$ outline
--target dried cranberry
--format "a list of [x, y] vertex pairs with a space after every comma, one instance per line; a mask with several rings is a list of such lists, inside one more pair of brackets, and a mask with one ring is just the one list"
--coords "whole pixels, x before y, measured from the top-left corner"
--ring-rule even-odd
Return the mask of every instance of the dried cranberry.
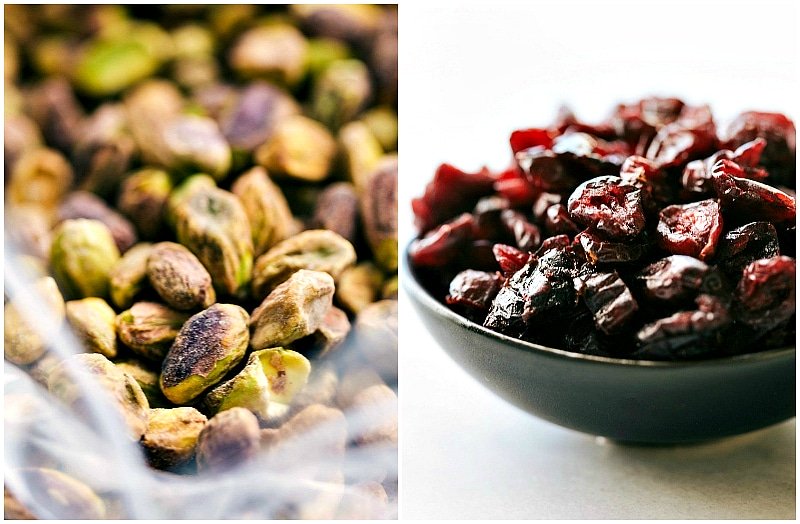
[[529, 222], [522, 213], [512, 210], [506, 210], [501, 212], [501, 220], [505, 226], [507, 231], [511, 234], [515, 241], [518, 248], [524, 251], [533, 251], [540, 245], [541, 239], [541, 234], [539, 228], [535, 225]]
[[573, 281], [577, 268], [577, 262], [573, 254], [567, 249], [551, 249], [544, 253], [538, 260], [530, 261], [507, 281], [494, 300], [483, 326], [514, 336], [521, 336], [532, 322], [563, 317], [576, 305], [576, 296]]
[[610, 334], [616, 333], [622, 330], [636, 313], [638, 306], [629, 289], [619, 276], [616, 271], [608, 273], [604, 272], [588, 274], [578, 279], [580, 283], [578, 291], [587, 307], [592, 313], [597, 327], [605, 333]]
[[539, 128], [530, 128], [528, 129], [516, 130], [511, 133], [510, 140], [511, 148], [514, 154], [526, 149], [533, 147], [540, 146], [548, 149], [552, 147], [554, 135], [551, 130]]
[[493, 252], [495, 259], [504, 275], [511, 276], [522, 268], [531, 258], [531, 253], [519, 250], [515, 247], [503, 244], [495, 244], [493, 247]]
[[672, 255], [649, 265], [636, 274], [635, 279], [641, 293], [649, 301], [656, 302], [679, 303], [694, 299], [710, 271], [710, 267], [703, 262], [693, 257], [682, 255]]
[[729, 125], [726, 133], [727, 137], [726, 146], [731, 149], [735, 148], [758, 137], [765, 139], [766, 143], [760, 162], [771, 172], [774, 179], [779, 183], [783, 183], [794, 187], [796, 167], [795, 163], [796, 143], [796, 132], [794, 122], [782, 114], [749, 111], [741, 114]]
[[672, 254], [689, 255], [704, 261], [708, 259], [714, 255], [720, 235], [723, 229], [723, 222], [719, 203], [712, 199], [689, 204], [668, 206], [661, 211], [656, 232], [658, 244], [664, 250]]
[[704, 157], [717, 149], [716, 128], [708, 106], [698, 107], [685, 106], [677, 120], [661, 128], [657, 133], [648, 147], [646, 157], [654, 162], [660, 167], [672, 167], [684, 164], [690, 160]]
[[546, 219], [547, 210], [550, 206], [562, 203], [562, 196], [555, 193], [542, 192], [537, 197], [533, 205], [533, 219], [540, 223], [544, 223]]
[[738, 279], [745, 267], [755, 260], [774, 257], [780, 254], [778, 235], [774, 226], [768, 222], [752, 222], [728, 232], [720, 241], [715, 261], [727, 272]]
[[503, 284], [504, 280], [503, 276], [499, 274], [468, 269], [459, 273], [450, 283], [448, 296], [446, 298], [446, 302], [451, 305], [459, 305], [478, 310], [487, 310]]
[[571, 216], [575, 222], [585, 227], [591, 226], [602, 232], [610, 238], [621, 238], [637, 236], [645, 227], [645, 219], [642, 203], [641, 192], [638, 188], [624, 183], [620, 177], [604, 176], [587, 181], [577, 187], [568, 199], [568, 209]]
[[504, 224], [500, 218], [502, 211], [511, 208], [510, 202], [504, 197], [492, 195], [480, 199], [475, 206], [472, 213], [475, 221], [475, 226], [474, 237], [482, 239], [496, 239], [507, 236], [506, 229]]
[[567, 192], [580, 181], [563, 165], [555, 152], [542, 146], [537, 146], [519, 151], [515, 155], [515, 159], [521, 171], [529, 182], [542, 190], [557, 193]]
[[640, 344], [640, 349], [634, 354], [639, 357], [656, 358], [685, 358], [701, 356], [717, 349], [718, 344], [714, 337], [723, 328], [731, 322], [728, 310], [719, 298], [704, 294], [697, 297], [696, 302], [698, 309], [693, 311], [682, 311], [648, 324], [638, 331], [636, 336]]
[[515, 207], [519, 207], [531, 205], [540, 193], [540, 189], [528, 181], [522, 174], [516, 166], [499, 174], [493, 186], [495, 192], [504, 197]]
[[712, 172], [714, 190], [726, 210], [736, 214], [741, 217], [753, 220], [763, 220], [775, 222], [794, 221], [796, 214], [796, 203], [793, 197], [771, 186], [751, 180], [735, 177], [733, 173], [738, 173], [739, 165], [724, 159], [717, 162], [714, 166]]
[[460, 267], [469, 267], [480, 270], [493, 271], [497, 270], [498, 266], [494, 256], [493, 249], [494, 243], [490, 240], [474, 240], [474, 241], [466, 243], [462, 249], [459, 259]]
[[718, 151], [706, 159], [689, 162], [684, 168], [682, 176], [682, 186], [687, 193], [706, 194], [710, 193], [713, 189], [712, 174], [714, 165], [721, 159], [726, 159], [736, 163], [737, 167], [731, 166], [731, 175], [756, 180], [765, 180], [768, 176], [767, 171], [762, 168], [756, 167], [765, 143], [764, 139], [760, 138], [742, 145], [736, 151], [724, 150]]
[[423, 237], [414, 241], [409, 248], [412, 262], [417, 266], [426, 267], [442, 267], [459, 257], [460, 251], [467, 241], [471, 240], [475, 226], [474, 218], [469, 214], [465, 213], [455, 219], [440, 226]]
[[579, 232], [580, 228], [572, 221], [566, 207], [562, 204], [557, 204], [549, 207], [546, 212], [545, 221], [545, 230], [550, 235], [555, 235], [564, 234], [573, 236]]
[[643, 157], [634, 155], [627, 158], [620, 169], [620, 176], [624, 182], [641, 190], [643, 206], [649, 217], [657, 214], [661, 205], [674, 199], [675, 192], [666, 173], [655, 166], [653, 162]]
[[765, 331], [773, 328], [786, 321], [795, 314], [795, 293], [796, 261], [790, 257], [782, 256], [757, 260], [745, 267], [735, 292], [735, 313], [737, 319], [752, 328]]
[[592, 264], [603, 263], [626, 263], [635, 261], [640, 259], [646, 255], [648, 251], [647, 243], [643, 236], [635, 239], [624, 242], [606, 239], [596, 231], [590, 228], [580, 233], [575, 237], [575, 241], [580, 245], [585, 255], [587, 262]]
[[673, 122], [679, 117], [684, 106], [684, 102], [676, 98], [669, 98], [651, 97], [643, 99], [639, 104], [641, 109], [641, 117], [645, 122], [654, 127], [659, 128]]
[[619, 171], [619, 167], [631, 151], [625, 142], [607, 142], [585, 133], [576, 132], [559, 136], [553, 142], [552, 151], [557, 154], [561, 161], [573, 171], [582, 170], [584, 173], [581, 178], [593, 177], [613, 174]]
[[539, 248], [534, 254], [537, 257], [552, 249], [569, 249], [572, 243], [568, 235], [557, 235], [555, 236], [549, 237], [544, 240]]
[[471, 174], [462, 171], [449, 164], [442, 164], [436, 171], [433, 181], [427, 185], [425, 193], [423, 197], [412, 200], [412, 207], [415, 214], [417, 226], [424, 234], [446, 220], [472, 208], [480, 197], [491, 193], [495, 179], [487, 169]]

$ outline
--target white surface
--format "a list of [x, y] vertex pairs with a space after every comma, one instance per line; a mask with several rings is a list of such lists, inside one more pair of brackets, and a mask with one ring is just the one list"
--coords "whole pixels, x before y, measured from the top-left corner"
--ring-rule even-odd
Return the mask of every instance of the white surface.
[[[400, 9], [400, 138], [403, 151], [400, 178], [401, 239], [413, 236], [409, 200], [420, 194], [439, 163], [449, 162], [470, 171], [484, 164], [502, 169], [510, 159], [507, 138], [514, 128], [549, 124], [559, 104], [567, 101], [582, 119], [598, 121], [619, 101], [632, 101], [647, 94], [677, 95], [692, 103], [710, 103], [720, 121], [727, 121], [744, 109], [763, 109], [797, 114], [797, 8], [790, 2], [670, 2], [545, 2], [465, 4], [403, 2]], [[401, 423], [401, 518], [795, 518], [795, 421], [716, 444], [671, 448], [631, 448], [596, 442], [593, 438], [546, 423], [505, 404], [460, 370], [430, 338], [405, 297], [401, 297], [400, 381]]]

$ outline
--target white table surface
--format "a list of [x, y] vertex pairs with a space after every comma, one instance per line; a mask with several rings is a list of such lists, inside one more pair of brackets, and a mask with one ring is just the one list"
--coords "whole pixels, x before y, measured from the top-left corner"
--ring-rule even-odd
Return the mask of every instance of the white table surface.
[[[635, 100], [645, 95], [680, 96], [692, 103], [710, 103], [722, 127], [741, 110], [762, 109], [797, 114], [797, 5], [792, 2], [709, 2], [662, 0], [651, 2], [404, 2], [400, 9], [400, 211], [401, 240], [414, 237], [409, 199], [420, 194], [439, 163], [449, 162], [469, 171], [486, 164], [498, 170], [510, 159], [507, 138], [513, 129], [549, 124], [560, 102], [569, 103], [581, 118], [597, 122], [618, 102]], [[546, 423], [499, 400], [454, 364], [429, 336], [406, 299], [401, 294], [400, 372], [401, 518], [795, 518], [795, 421], [715, 443], [684, 447], [622, 447]]]

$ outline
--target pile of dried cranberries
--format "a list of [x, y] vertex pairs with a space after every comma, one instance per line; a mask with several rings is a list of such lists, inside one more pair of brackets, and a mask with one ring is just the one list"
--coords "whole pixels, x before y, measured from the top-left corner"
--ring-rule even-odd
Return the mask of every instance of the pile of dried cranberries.
[[795, 127], [792, 121], [778, 113], [744, 112], [721, 134], [708, 106], [690, 106], [675, 98], [648, 98], [632, 104], [620, 104], [606, 121], [595, 125], [580, 121], [568, 110], [561, 110], [552, 126], [513, 131], [509, 140], [515, 159], [507, 171], [466, 173], [448, 164], [441, 165], [422, 197], [412, 201], [420, 236], [409, 249], [414, 272], [426, 288], [460, 314], [495, 331], [540, 344], [579, 353], [651, 360], [709, 358], [795, 345]]

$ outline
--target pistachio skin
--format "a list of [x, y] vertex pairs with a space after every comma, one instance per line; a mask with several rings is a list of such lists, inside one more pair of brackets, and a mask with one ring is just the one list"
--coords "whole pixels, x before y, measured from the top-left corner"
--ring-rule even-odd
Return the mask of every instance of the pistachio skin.
[[151, 284], [164, 301], [174, 308], [181, 310], [190, 310], [208, 307], [216, 301], [216, 294], [213, 287], [211, 276], [199, 260], [183, 245], [171, 242], [162, 242], [153, 246], [147, 261], [147, 275]]
[[51, 263], [55, 279], [67, 298], [98, 297], [108, 297], [110, 272], [121, 256], [110, 231], [101, 221], [87, 219], [64, 220], [55, 230], [51, 250]]
[[244, 356], [249, 342], [248, 315], [245, 310], [238, 306], [230, 304], [215, 304], [209, 308], [191, 317], [182, 327], [165, 358], [160, 378], [160, 385], [163, 393], [172, 402], [178, 405], [187, 404], [202, 394], [205, 390], [219, 382]]

